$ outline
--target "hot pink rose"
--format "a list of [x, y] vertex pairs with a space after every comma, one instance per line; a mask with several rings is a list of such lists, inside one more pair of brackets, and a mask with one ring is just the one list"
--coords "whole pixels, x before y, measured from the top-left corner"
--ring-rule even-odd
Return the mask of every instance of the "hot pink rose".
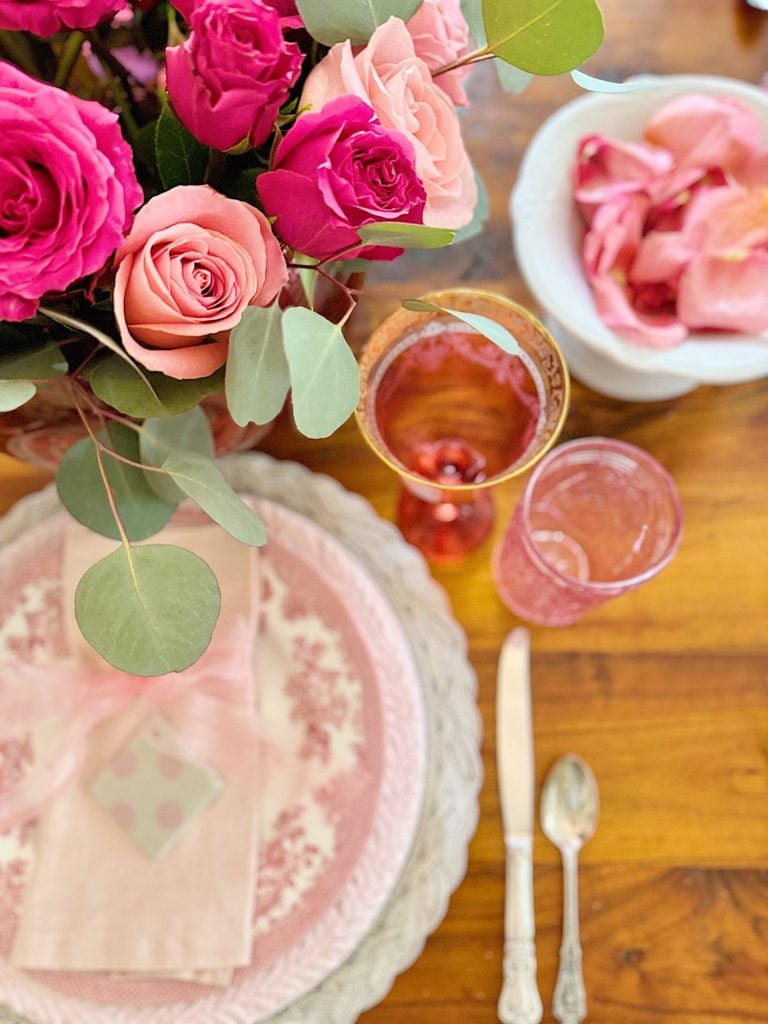
[[[451, 63], [468, 52], [468, 28], [461, 9], [460, 0], [424, 0], [405, 24], [413, 40], [416, 55], [422, 59], [432, 71]], [[444, 90], [454, 104], [467, 105], [468, 101], [463, 86], [463, 82], [470, 70], [469, 65], [436, 77], [435, 83]]]
[[[266, 214], [276, 217], [275, 231], [294, 249], [318, 259], [325, 259], [357, 242], [356, 228], [372, 223], [391, 221], [421, 223], [427, 194], [415, 171], [413, 146], [402, 133], [383, 128], [371, 107], [355, 97], [344, 96], [325, 105], [319, 113], [302, 115], [280, 143], [273, 164], [273, 170], [258, 176], [257, 186]], [[392, 258], [402, 253], [401, 249], [371, 247], [348, 255], [363, 255], [369, 258]]]
[[122, 240], [143, 197], [134, 172], [131, 152], [117, 126], [117, 116], [96, 102], [85, 101], [31, 78], [9, 64], [0, 62], [0, 137], [4, 140], [0, 157], [0, 319], [23, 320], [34, 314], [44, 293], [64, 290], [77, 280], [101, 269]]
[[63, 2], [56, 0], [0, 0], [0, 29], [19, 31], [24, 30], [40, 36], [48, 36], [61, 30], [72, 29], [89, 29], [110, 18], [117, 12], [125, 8], [128, 0], [70, 0]]
[[326, 102], [346, 94], [357, 96], [371, 106], [384, 126], [399, 131], [411, 140], [416, 156], [416, 170], [425, 187], [427, 198], [424, 220], [427, 225], [457, 229], [470, 222], [477, 199], [475, 179], [465, 150], [455, 109], [443, 91], [432, 80], [429, 68], [415, 53], [413, 41], [403, 21], [393, 17], [375, 31], [368, 44], [356, 55], [348, 41], [334, 46], [308, 76], [299, 106], [320, 110]]
[[282, 20], [277, 11], [264, 0], [199, 0], [190, 17], [191, 34], [184, 44], [166, 50], [167, 88], [174, 110], [187, 129], [202, 143], [223, 151], [235, 147], [247, 139], [249, 146], [258, 146], [270, 136], [276, 116], [301, 72], [303, 56], [298, 46], [284, 38]]
[[238, 324], [247, 305], [269, 306], [288, 278], [283, 254], [264, 215], [248, 204], [222, 196], [208, 186], [180, 186], [155, 196], [139, 212], [132, 230], [115, 256], [117, 269], [113, 298], [114, 312], [125, 350], [142, 365], [179, 380], [209, 376], [226, 361], [229, 331]]
[[[269, 6], [273, 8], [277, 11], [281, 18], [288, 18], [292, 20], [292, 27], [300, 27], [303, 23], [301, 19], [298, 15], [295, 0], [266, 0]], [[172, 4], [182, 15], [188, 24], [196, 7], [200, 6], [202, 0], [172, 0]]]

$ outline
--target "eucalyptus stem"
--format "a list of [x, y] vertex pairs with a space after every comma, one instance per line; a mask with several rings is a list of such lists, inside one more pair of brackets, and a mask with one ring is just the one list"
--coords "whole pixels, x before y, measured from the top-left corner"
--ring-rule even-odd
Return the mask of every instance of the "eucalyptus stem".
[[77, 60], [81, 53], [82, 45], [85, 40], [85, 34], [80, 31], [73, 31], [67, 38], [61, 53], [53, 83], [55, 87], [65, 88]]
[[112, 486], [107, 475], [103, 460], [103, 452], [108, 452], [112, 455], [116, 454], [107, 449], [95, 434], [79, 402], [76, 389], [72, 387], [72, 394], [75, 407], [87, 432], [94, 444], [97, 466], [116, 525], [122, 545], [126, 551], [126, 555], [132, 567], [132, 555], [130, 542], [118, 509]]
[[467, 54], [448, 64], [443, 66], [432, 72], [432, 78], [435, 78], [443, 74], [461, 67], [487, 60], [495, 58], [496, 54], [486, 46], [471, 53]]

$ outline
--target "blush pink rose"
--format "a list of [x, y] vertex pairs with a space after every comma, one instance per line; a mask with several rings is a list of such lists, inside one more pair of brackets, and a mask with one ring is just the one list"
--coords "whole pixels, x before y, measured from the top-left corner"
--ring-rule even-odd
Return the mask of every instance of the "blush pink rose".
[[[413, 40], [416, 55], [421, 58], [433, 72], [468, 53], [469, 31], [461, 9], [460, 0], [424, 0], [406, 23], [407, 29]], [[468, 102], [463, 83], [470, 70], [469, 65], [438, 76], [434, 81], [449, 97], [454, 104], [465, 106]]]
[[69, 0], [65, 2], [53, 0], [0, 0], [0, 30], [27, 31], [39, 36], [49, 36], [56, 32], [69, 29], [91, 29], [101, 22], [110, 19], [118, 12], [126, 8], [128, 0]]
[[650, 118], [644, 129], [644, 137], [648, 142], [666, 149], [672, 154], [678, 167], [720, 168], [726, 172], [735, 170], [744, 163], [761, 144], [762, 134], [762, 123], [757, 113], [741, 101], [725, 96], [711, 96], [700, 94], [686, 94], [667, 103]]
[[[383, 127], [370, 106], [353, 96], [343, 96], [326, 104], [320, 112], [301, 116], [278, 146], [271, 171], [259, 175], [256, 185], [266, 214], [276, 218], [274, 229], [281, 238], [299, 252], [321, 260], [335, 255], [358, 241], [356, 229], [367, 224], [391, 221], [421, 223], [427, 194], [415, 171], [413, 146], [403, 134]], [[403, 250], [378, 246], [350, 252], [347, 258], [358, 255], [373, 259], [394, 258]]]
[[12, 65], [0, 61], [0, 137], [4, 140], [0, 154], [0, 319], [23, 320], [33, 316], [44, 293], [62, 291], [82, 278], [100, 270], [121, 242], [143, 197], [134, 170], [131, 151], [120, 133], [116, 115], [97, 103], [83, 100], [25, 75]]
[[335, 45], [308, 75], [299, 106], [318, 111], [329, 101], [345, 94], [356, 96], [372, 107], [382, 125], [399, 131], [409, 139], [414, 147], [417, 172], [425, 187], [427, 199], [423, 222], [431, 226], [459, 229], [471, 221], [477, 198], [476, 182], [463, 144], [457, 112], [449, 99], [433, 80], [428, 67], [415, 53], [413, 41], [404, 23], [393, 17], [375, 31], [368, 44], [355, 55], [349, 41]]
[[238, 324], [247, 305], [269, 306], [287, 280], [287, 269], [282, 252], [265, 216], [249, 204], [222, 196], [208, 186], [178, 186], [151, 199], [138, 213], [132, 230], [115, 256], [116, 272], [113, 297], [114, 313], [126, 352], [144, 366], [180, 380], [207, 377], [226, 362], [229, 331]]
[[166, 50], [167, 89], [175, 112], [187, 129], [202, 143], [222, 151], [233, 148], [246, 141], [252, 147], [260, 146], [271, 134], [276, 117], [299, 76], [304, 58], [297, 44], [285, 38], [283, 21], [277, 11], [264, 0], [199, 0], [190, 16], [191, 33], [184, 44]]

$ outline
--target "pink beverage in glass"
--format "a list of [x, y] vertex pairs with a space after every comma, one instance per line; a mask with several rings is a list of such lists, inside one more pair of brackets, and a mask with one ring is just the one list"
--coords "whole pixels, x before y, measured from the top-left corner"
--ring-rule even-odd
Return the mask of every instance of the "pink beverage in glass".
[[682, 524], [680, 498], [672, 478], [662, 466], [645, 451], [627, 443], [600, 437], [575, 440], [558, 446], [542, 459], [531, 475], [508, 528], [493, 557], [493, 576], [498, 593], [506, 605], [523, 619], [541, 625], [558, 626], [574, 622], [587, 611], [637, 586], [656, 575], [671, 559], [679, 546]]
[[554, 443], [567, 410], [568, 379], [559, 353], [542, 326], [522, 309], [504, 298], [484, 293], [457, 290], [426, 298], [436, 303], [501, 321], [520, 343], [520, 355], [511, 355], [458, 319], [446, 314], [398, 310], [375, 331], [361, 358], [362, 395], [357, 416], [364, 435], [378, 455], [398, 472], [404, 484], [398, 507], [398, 523], [405, 537], [434, 562], [458, 562], [487, 537], [494, 521], [490, 486], [530, 467]]

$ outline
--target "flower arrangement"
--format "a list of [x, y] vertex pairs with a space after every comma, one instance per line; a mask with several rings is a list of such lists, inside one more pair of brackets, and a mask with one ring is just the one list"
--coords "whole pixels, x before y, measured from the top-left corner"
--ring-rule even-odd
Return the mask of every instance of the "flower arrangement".
[[734, 97], [690, 93], [666, 102], [646, 121], [642, 140], [627, 142], [596, 135], [585, 136], [579, 144], [573, 168], [574, 197], [586, 226], [582, 247], [583, 262], [599, 314], [606, 323], [637, 344], [660, 349], [681, 344], [692, 331], [731, 331], [754, 335], [768, 331], [768, 293], [764, 287], [768, 270], [768, 143], [763, 137], [763, 122], [756, 110]]
[[[193, 663], [208, 644], [219, 610], [218, 587], [208, 567], [188, 551], [164, 545], [134, 545], [163, 529], [181, 499], [189, 498], [246, 545], [265, 542], [264, 525], [229, 487], [216, 466], [210, 427], [201, 404], [210, 396], [222, 397], [236, 424], [268, 423], [290, 397], [297, 427], [311, 437], [327, 436], [350, 415], [358, 400], [358, 365], [342, 334], [357, 297], [348, 275], [371, 261], [394, 259], [406, 248], [445, 246], [473, 228], [479, 188], [462, 140], [457, 108], [467, 103], [463, 80], [472, 63], [494, 57], [526, 74], [556, 74], [572, 70], [599, 46], [604, 28], [596, 0], [467, 0], [383, 0], [0, 0], [0, 376], [0, 412], [20, 409], [55, 391], [76, 408], [86, 435], [63, 455], [57, 473], [58, 494], [68, 511], [84, 525], [121, 543], [82, 577], [76, 595], [76, 617], [86, 639], [114, 666], [141, 675], [178, 671]], [[314, 307], [318, 281], [336, 288], [346, 307], [337, 323]]]

